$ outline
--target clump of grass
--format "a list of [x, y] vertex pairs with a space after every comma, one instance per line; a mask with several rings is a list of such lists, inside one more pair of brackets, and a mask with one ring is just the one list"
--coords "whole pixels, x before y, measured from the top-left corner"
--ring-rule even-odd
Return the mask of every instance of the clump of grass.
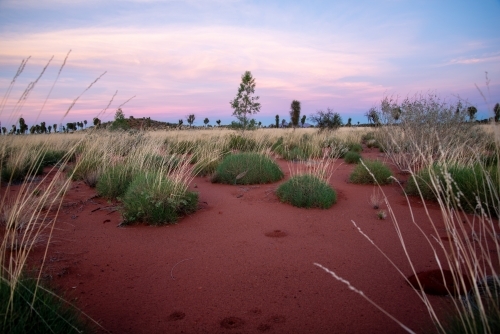
[[25, 150], [28, 152], [20, 152], [20, 156], [11, 156], [6, 162], [2, 164], [1, 175], [1, 179], [5, 182], [9, 183], [13, 182], [14, 183], [23, 181], [28, 176], [42, 175], [44, 166], [42, 153], [38, 152], [39, 153], [29, 150]]
[[478, 205], [496, 216], [499, 214], [495, 194], [490, 191], [492, 189], [500, 189], [499, 169], [496, 166], [484, 167], [479, 164], [471, 167], [458, 165], [438, 165], [436, 164], [431, 167], [423, 169], [410, 178], [405, 188], [405, 192], [410, 195], [420, 196], [425, 199], [435, 201], [449, 193], [454, 195], [453, 198], [447, 199], [453, 201], [464, 210], [468, 212], [474, 212]]
[[349, 164], [356, 164], [360, 162], [361, 156], [359, 153], [351, 151], [350, 151], [346, 153], [344, 157], [344, 161]]
[[111, 167], [106, 170], [100, 175], [96, 185], [96, 190], [99, 195], [109, 199], [116, 199], [121, 196], [125, 193], [137, 172], [134, 173], [133, 169], [123, 164], [120, 164], [115, 166]]
[[362, 152], [362, 145], [358, 143], [353, 142], [349, 142], [348, 144], [347, 142], [347, 146], [350, 152], [354, 152], [358, 153]]
[[242, 135], [236, 135], [232, 134], [229, 138], [228, 145], [229, 150], [237, 150], [242, 152], [246, 152], [253, 151], [255, 150], [257, 146], [257, 142], [253, 139]]
[[144, 156], [144, 164], [146, 168], [151, 169], [163, 170], [164, 171], [169, 172], [173, 170], [179, 166], [180, 160], [178, 156], [174, 154], [175, 155], [164, 156], [157, 154], [149, 154], [149, 153]]
[[161, 225], [175, 223], [181, 215], [188, 214], [196, 211], [198, 202], [198, 194], [194, 192], [189, 192], [184, 183], [172, 179], [157, 171], [151, 172], [142, 172], [137, 175], [128, 188], [122, 198], [123, 206], [123, 214], [124, 224], [140, 222], [144, 222], [151, 225]]
[[382, 220], [386, 219], [387, 215], [387, 213], [383, 210], [381, 210], [377, 212], [377, 218], [381, 220]]
[[41, 286], [37, 284], [37, 280], [27, 279], [20, 279], [17, 283], [16, 287], [13, 292], [6, 280], [0, 279], [0, 309], [0, 333], [80, 333], [84, 330], [90, 330], [79, 318], [79, 311], [69, 307], [58, 298]]
[[231, 184], [261, 184], [275, 182], [283, 178], [284, 174], [276, 162], [264, 155], [256, 153], [239, 153], [226, 156], [218, 166], [212, 179], [213, 182]]
[[336, 201], [336, 192], [323, 180], [310, 174], [305, 174], [301, 175], [297, 175], [291, 178], [287, 181], [279, 186], [277, 190], [277, 195], [282, 202], [286, 202], [298, 207], [310, 208], [317, 207], [323, 209], [329, 209]]
[[391, 178], [392, 174], [390, 170], [386, 165], [381, 162], [377, 160], [366, 160], [357, 165], [351, 174], [349, 178], [350, 182], [360, 184], [373, 184], [377, 183], [382, 185], [391, 183]]

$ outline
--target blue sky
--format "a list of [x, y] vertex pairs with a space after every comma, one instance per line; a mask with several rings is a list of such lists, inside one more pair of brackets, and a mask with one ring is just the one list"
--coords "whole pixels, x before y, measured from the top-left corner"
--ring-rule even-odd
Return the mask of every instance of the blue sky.
[[[479, 108], [478, 118], [490, 117], [492, 113], [474, 85], [484, 90], [490, 109], [500, 98], [500, 1], [408, 1], [404, 0], [326, 1], [242, 1], [234, 0], [174, 1], [134, 0], [126, 1], [0, 0], [0, 97], [5, 95], [21, 61], [31, 56], [22, 74], [18, 77], [0, 116], [1, 124], [12, 124], [22, 115], [30, 125], [44, 121], [50, 124], [89, 120], [100, 114], [103, 120], [111, 120], [117, 107], [135, 95], [123, 108], [125, 115], [174, 122], [194, 112], [197, 125], [207, 116], [213, 125], [218, 118], [227, 123], [234, 119], [229, 103], [235, 96], [242, 74], [248, 69], [256, 79], [256, 95], [260, 96], [261, 111], [255, 118], [267, 125], [273, 123], [276, 114], [288, 119], [292, 99], [301, 101], [303, 114], [309, 115], [320, 109], [332, 108], [346, 120], [365, 122], [364, 113], [388, 94], [401, 98], [431, 91], [453, 102], [458, 96]], [[52, 56], [53, 60], [24, 103], [16, 104], [28, 85], [36, 79]], [[104, 76], [79, 98], [74, 107], [64, 116], [72, 102], [97, 78], [106, 71]], [[57, 82], [42, 110], [45, 101], [69, 50], [72, 50]], [[117, 90], [116, 95], [108, 110], [101, 114]], [[490, 80], [489, 90], [485, 83], [485, 70]]]

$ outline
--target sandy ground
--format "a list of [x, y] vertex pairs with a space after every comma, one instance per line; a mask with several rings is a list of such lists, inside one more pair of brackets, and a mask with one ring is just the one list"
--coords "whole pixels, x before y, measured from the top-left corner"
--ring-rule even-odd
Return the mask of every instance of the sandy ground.
[[[414, 331], [423, 332], [433, 328], [427, 310], [415, 292], [393, 266], [353, 225], [353, 221], [378, 245], [407, 277], [412, 273], [391, 219], [380, 220], [369, 201], [375, 187], [348, 183], [348, 177], [354, 166], [338, 161], [330, 181], [338, 196], [337, 203], [327, 210], [297, 208], [280, 202], [274, 193], [279, 183], [250, 186], [213, 185], [208, 178], [196, 177], [189, 188], [200, 193], [199, 211], [180, 220], [178, 224], [160, 227], [140, 225], [117, 227], [121, 220], [119, 205], [97, 197], [95, 191], [81, 182], [73, 182], [58, 218], [42, 276], [62, 295], [112, 333], [395, 333], [404, 331], [374, 306], [313, 263], [318, 263], [334, 271]], [[394, 184], [382, 186], [400, 225], [409, 253], [417, 271], [436, 269], [437, 265], [430, 248], [412, 221], [409, 208], [400, 186]], [[418, 198], [411, 198], [413, 214], [426, 235], [445, 236], [444, 228], [435, 232], [429, 224], [423, 205]], [[451, 297], [430, 296], [438, 311], [443, 312], [451, 306]], [[428, 203], [429, 214], [439, 225], [441, 214], [437, 204]], [[377, 150], [364, 149], [363, 156], [373, 158], [381, 156]], [[285, 181], [289, 176], [289, 162], [277, 160], [286, 175]], [[39, 264], [42, 253], [37, 249], [33, 254], [33, 264]], [[407, 176], [395, 174], [398, 179], [405, 180]], [[380, 209], [388, 211], [384, 203]]]

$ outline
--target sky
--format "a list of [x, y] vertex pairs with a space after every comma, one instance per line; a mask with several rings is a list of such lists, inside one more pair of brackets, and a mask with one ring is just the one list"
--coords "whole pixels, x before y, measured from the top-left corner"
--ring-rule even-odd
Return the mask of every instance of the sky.
[[[365, 113], [388, 95], [400, 100], [420, 94], [434, 93], [451, 102], [461, 99], [479, 108], [477, 119], [491, 117], [493, 105], [500, 100], [500, 0], [362, 0], [358, 1], [204, 0], [0, 0], [0, 120], [3, 126], [13, 124], [22, 116], [29, 126], [44, 121], [48, 124], [74, 122], [86, 120], [90, 123], [97, 115], [103, 122], [112, 120], [119, 105], [126, 116], [143, 117], [174, 123], [195, 113], [195, 125], [202, 125], [206, 116], [213, 126], [218, 118], [224, 125], [235, 119], [229, 102], [235, 97], [244, 71], [251, 71], [256, 83], [255, 94], [260, 97], [261, 111], [252, 117], [266, 125], [272, 124], [276, 114], [288, 121], [291, 101], [301, 101], [302, 115], [308, 116], [319, 110], [333, 109], [346, 121], [366, 123]], [[23, 71], [16, 76], [22, 62], [27, 59]]]

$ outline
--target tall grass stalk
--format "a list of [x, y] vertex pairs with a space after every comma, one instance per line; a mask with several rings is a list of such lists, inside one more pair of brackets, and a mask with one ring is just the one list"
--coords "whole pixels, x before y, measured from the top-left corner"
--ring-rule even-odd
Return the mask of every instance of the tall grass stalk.
[[[458, 291], [449, 291], [449, 295], [454, 295], [460, 290], [469, 292], [463, 297], [451, 299], [454, 312], [454, 330], [467, 333], [495, 333], [499, 331], [500, 314], [500, 244], [498, 219], [500, 207], [499, 173], [488, 173], [486, 166], [482, 164], [481, 153], [488, 149], [485, 144], [493, 136], [494, 147], [491, 154], [498, 154], [500, 146], [498, 125], [493, 125], [490, 134], [485, 134], [482, 128], [469, 124], [464, 125], [459, 122], [443, 122], [443, 129], [432, 129], [428, 132], [408, 132], [405, 128], [389, 125], [378, 130], [387, 154], [396, 162], [395, 157], [415, 181], [419, 170], [438, 164], [445, 172], [438, 175], [431, 167], [428, 185], [435, 196], [441, 212], [440, 219], [433, 217], [430, 213], [423, 191], [416, 182], [419, 195], [425, 211], [425, 217], [415, 217], [409, 197], [405, 194], [412, 224], [423, 237], [427, 246], [431, 249], [438, 267], [442, 272], [446, 269], [452, 271], [453, 283]], [[435, 310], [423, 290], [422, 283], [416, 275], [419, 270], [409, 252], [401, 226], [381, 186], [379, 186], [390, 217], [412, 273], [417, 279], [420, 290], [416, 292], [428, 310], [430, 318], [439, 332], [447, 333], [451, 330], [451, 321]], [[454, 180], [448, 170], [457, 165], [468, 167], [479, 166], [483, 171], [484, 178], [478, 182], [474, 198], [465, 199], [475, 208], [473, 215], [464, 212], [462, 203], [463, 197], [458, 180]], [[409, 275], [402, 272], [398, 267], [353, 221], [354, 225], [363, 236], [383, 254], [401, 276], [406, 280]], [[435, 101], [419, 101], [418, 106], [436, 106]], [[434, 232], [429, 236], [422, 227], [425, 221]], [[472, 288], [468, 290], [467, 281], [470, 277]], [[445, 238], [439, 238], [443, 230], [447, 233]], [[439, 113], [440, 108], [426, 111]], [[453, 133], [458, 134], [453, 141]], [[493, 168], [499, 168], [497, 163]]]

